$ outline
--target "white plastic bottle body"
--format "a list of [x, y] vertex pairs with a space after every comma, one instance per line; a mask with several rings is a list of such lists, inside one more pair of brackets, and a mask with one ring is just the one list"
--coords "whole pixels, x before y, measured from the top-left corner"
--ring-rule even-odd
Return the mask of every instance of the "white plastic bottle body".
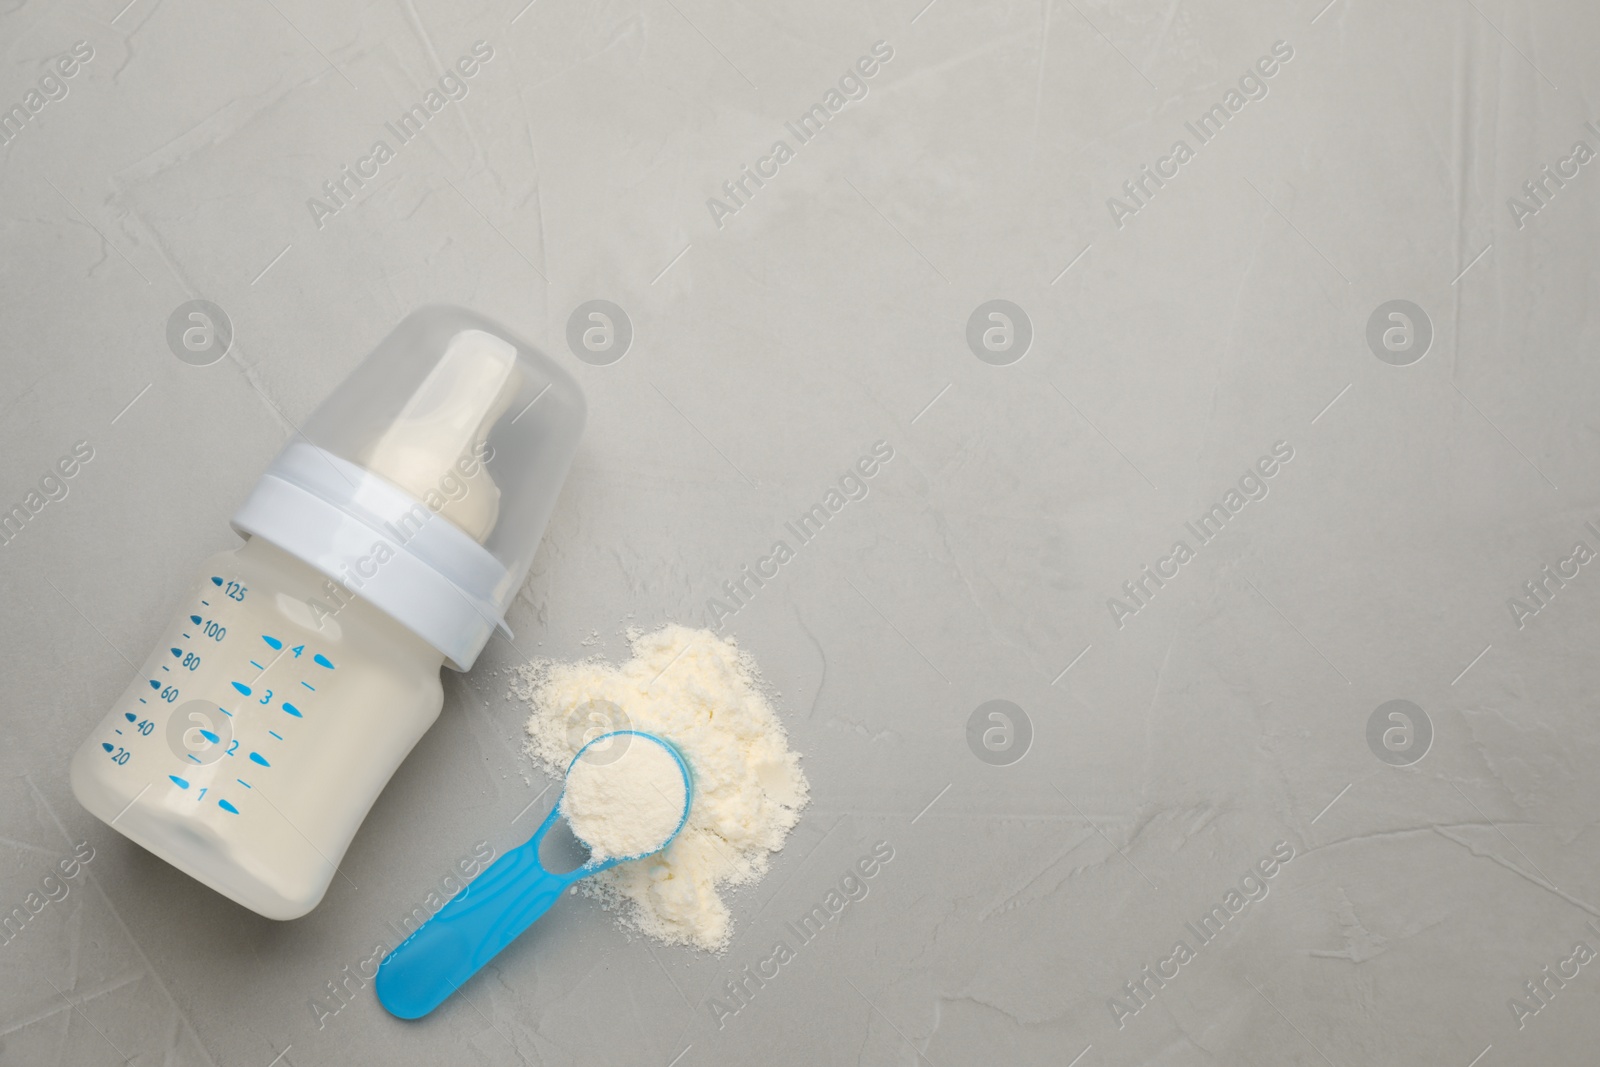
[[206, 560], [193, 591], [138, 674], [71, 761], [71, 785], [86, 809], [137, 843], [247, 908], [273, 919], [296, 919], [319, 903], [361, 822], [389, 779], [442, 709], [441, 654], [380, 611], [265, 541], [255, 540]]

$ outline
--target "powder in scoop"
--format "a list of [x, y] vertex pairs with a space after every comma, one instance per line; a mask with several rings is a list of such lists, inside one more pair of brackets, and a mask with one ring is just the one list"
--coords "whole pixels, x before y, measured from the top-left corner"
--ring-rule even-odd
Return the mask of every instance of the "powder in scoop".
[[798, 754], [790, 750], [785, 729], [763, 687], [752, 656], [710, 631], [669, 625], [652, 633], [629, 632], [633, 657], [618, 666], [595, 659], [574, 663], [539, 661], [520, 668], [513, 692], [531, 705], [528, 752], [552, 775], [561, 776], [578, 750], [599, 733], [635, 728], [666, 738], [683, 755], [695, 776], [694, 797], [687, 823], [668, 848], [658, 855], [625, 863], [579, 882], [584, 891], [599, 898], [625, 925], [660, 941], [721, 952], [732, 936], [732, 918], [723, 894], [730, 888], [752, 884], [764, 876], [810, 797]]
[[686, 797], [685, 782], [678, 763], [665, 747], [647, 738], [624, 734], [588, 747], [569, 769], [559, 808], [575, 836], [589, 846], [593, 863], [616, 857], [639, 856], [659, 849], [676, 828], [683, 814]]

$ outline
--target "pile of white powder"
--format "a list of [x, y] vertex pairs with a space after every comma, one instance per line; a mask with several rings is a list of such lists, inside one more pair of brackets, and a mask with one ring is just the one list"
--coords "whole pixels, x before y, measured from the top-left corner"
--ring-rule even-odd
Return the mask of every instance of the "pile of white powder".
[[658, 850], [681, 822], [687, 797], [685, 779], [677, 761], [663, 745], [639, 736], [624, 734], [586, 747], [569, 769], [559, 807], [573, 834], [590, 847], [590, 861], [599, 862], [616, 857], [636, 857]]
[[[577, 751], [597, 734], [620, 729], [638, 729], [666, 738], [682, 753], [693, 774], [693, 798], [687, 824], [666, 850], [655, 856], [625, 863], [578, 883], [634, 929], [669, 944], [683, 944], [718, 952], [726, 948], [732, 933], [731, 915], [721, 892], [760, 880], [808, 801], [808, 784], [778, 716], [764, 690], [752, 657], [710, 631], [670, 625], [652, 633], [629, 632], [633, 658], [617, 666], [596, 659], [574, 663], [539, 661], [521, 668], [513, 692], [531, 705], [528, 752], [553, 776], [563, 776]], [[618, 809], [608, 817], [627, 821], [635, 816]]]

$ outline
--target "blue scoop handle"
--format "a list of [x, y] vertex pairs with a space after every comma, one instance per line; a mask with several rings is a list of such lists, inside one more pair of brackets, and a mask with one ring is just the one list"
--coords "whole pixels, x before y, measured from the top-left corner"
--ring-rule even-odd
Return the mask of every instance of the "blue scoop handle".
[[383, 1006], [397, 1018], [416, 1019], [432, 1011], [540, 918], [572, 883], [613, 865], [616, 861], [584, 866], [562, 874], [545, 871], [539, 860], [539, 844], [558, 813], [554, 807], [538, 830], [529, 841], [506, 852], [383, 960], [375, 978], [376, 993]]
[[[375, 978], [375, 990], [381, 1004], [397, 1018], [417, 1019], [431, 1012], [550, 909], [562, 893], [574, 883], [634, 857], [614, 857], [598, 863], [587, 863], [563, 874], [545, 870], [538, 857], [542, 840], [560, 812], [559, 799], [530, 840], [508, 851], [383, 959]], [[621, 737], [636, 736], [661, 745], [676, 761], [685, 787], [684, 805], [676, 827], [656, 852], [676, 837], [687, 821], [693, 794], [693, 774], [683, 756], [670, 742], [645, 732], [628, 730], [603, 734], [586, 744], [572, 760], [574, 767], [590, 748]]]

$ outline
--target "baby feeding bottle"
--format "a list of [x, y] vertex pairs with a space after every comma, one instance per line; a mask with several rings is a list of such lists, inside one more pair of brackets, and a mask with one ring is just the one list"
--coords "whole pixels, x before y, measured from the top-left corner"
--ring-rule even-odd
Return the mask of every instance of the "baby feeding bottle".
[[578, 444], [585, 418], [583, 395], [569, 373], [497, 325], [463, 308], [429, 307], [410, 315], [323, 403], [272, 463], [231, 521], [245, 543], [206, 560], [152, 654], [104, 719], [71, 758], [71, 786], [82, 805], [110, 826], [205, 884], [266, 917], [290, 920], [319, 903], [361, 822], [387, 781], [442, 710], [441, 666], [469, 670], [520, 589]]

